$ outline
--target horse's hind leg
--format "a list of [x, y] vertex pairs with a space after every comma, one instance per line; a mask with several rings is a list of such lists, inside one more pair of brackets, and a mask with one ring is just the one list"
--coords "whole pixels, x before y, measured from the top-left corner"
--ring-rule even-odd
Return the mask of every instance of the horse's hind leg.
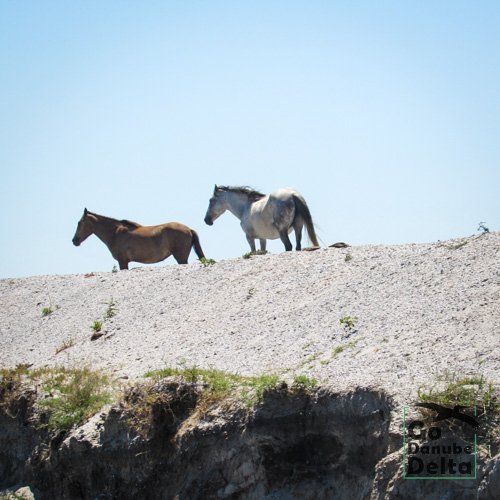
[[296, 238], [296, 250], [299, 251], [301, 250], [301, 242], [302, 236], [303, 222], [300, 220], [293, 222], [293, 226]]
[[266, 239], [262, 239], [258, 240], [260, 241], [260, 248], [261, 252], [266, 252]]
[[173, 253], [173, 255], [178, 264], [188, 264], [188, 260], [189, 254], [191, 249], [190, 248], [186, 251], [178, 252]]
[[293, 247], [288, 236], [288, 233], [286, 229], [284, 230], [280, 230], [279, 232], [280, 238], [284, 245], [286, 251], [291, 251]]
[[120, 270], [127, 270], [129, 269], [128, 266], [129, 263], [126, 261], [119, 261], [119, 266]]

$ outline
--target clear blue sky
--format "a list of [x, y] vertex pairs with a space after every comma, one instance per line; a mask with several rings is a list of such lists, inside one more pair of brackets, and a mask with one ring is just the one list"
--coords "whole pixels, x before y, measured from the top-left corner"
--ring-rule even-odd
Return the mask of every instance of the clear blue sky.
[[[197, 229], [206, 255], [217, 260], [240, 256], [249, 250], [238, 220], [228, 212], [210, 228], [202, 222], [214, 184], [250, 185], [266, 193], [283, 186], [294, 186], [305, 196], [325, 245], [341, 240], [354, 244], [429, 242], [474, 234], [479, 221], [485, 221], [492, 231], [500, 228], [500, 2], [496, 1], [225, 1], [0, 1], [0, 277], [110, 271], [115, 262], [104, 245], [94, 235], [76, 249], [70, 242], [84, 207], [101, 214], [153, 224], [177, 220]], [[270, 251], [282, 252], [282, 244], [275, 241]]]

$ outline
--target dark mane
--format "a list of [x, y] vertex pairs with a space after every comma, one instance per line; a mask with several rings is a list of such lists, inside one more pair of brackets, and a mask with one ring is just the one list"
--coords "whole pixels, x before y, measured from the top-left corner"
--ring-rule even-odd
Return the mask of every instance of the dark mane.
[[116, 225], [122, 225], [131, 230], [136, 229], [140, 227], [142, 227], [141, 224], [128, 220], [121, 220], [115, 219], [111, 217], [105, 216], [88, 211], [88, 213], [93, 215], [96, 216], [102, 220], [107, 220]]
[[135, 229], [140, 227], [142, 226], [138, 223], [128, 220], [121, 220], [120, 223], [125, 226], [129, 229]]
[[250, 199], [256, 200], [260, 199], [266, 196], [266, 195], [248, 186], [218, 186], [221, 190], [225, 191], [229, 191], [233, 192], [247, 195]]

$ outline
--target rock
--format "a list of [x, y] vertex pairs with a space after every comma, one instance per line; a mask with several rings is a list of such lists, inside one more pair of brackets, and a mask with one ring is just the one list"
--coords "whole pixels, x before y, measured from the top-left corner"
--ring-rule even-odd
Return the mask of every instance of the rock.
[[345, 248], [350, 247], [350, 245], [343, 242], [338, 242], [328, 246], [331, 248]]

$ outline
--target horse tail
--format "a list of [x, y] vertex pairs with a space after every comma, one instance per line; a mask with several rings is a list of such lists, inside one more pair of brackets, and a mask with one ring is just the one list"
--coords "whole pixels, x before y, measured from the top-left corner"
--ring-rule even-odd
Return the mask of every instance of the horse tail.
[[195, 230], [191, 230], [192, 236], [192, 246], [194, 249], [199, 259], [201, 259], [205, 257], [202, 249], [200, 243], [198, 235]]
[[310, 211], [304, 198], [296, 192], [293, 196], [295, 207], [295, 218], [300, 217], [304, 220], [309, 238], [312, 244], [316, 247], [320, 246], [316, 235], [314, 225]]

